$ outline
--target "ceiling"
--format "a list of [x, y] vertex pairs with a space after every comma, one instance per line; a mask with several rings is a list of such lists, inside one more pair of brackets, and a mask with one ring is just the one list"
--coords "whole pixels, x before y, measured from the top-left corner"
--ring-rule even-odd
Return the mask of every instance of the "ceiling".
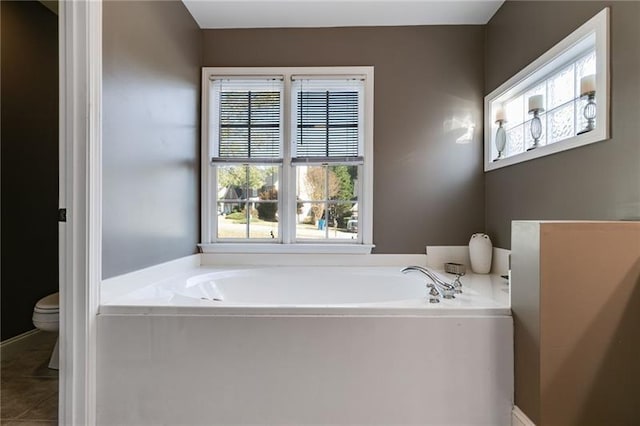
[[286, 0], [275, 1], [267, 0], [182, 0], [185, 5], [201, 28], [263, 28], [373, 26], [441, 25], [486, 24], [505, 0], [443, 0], [439, 1], [409, 0]]

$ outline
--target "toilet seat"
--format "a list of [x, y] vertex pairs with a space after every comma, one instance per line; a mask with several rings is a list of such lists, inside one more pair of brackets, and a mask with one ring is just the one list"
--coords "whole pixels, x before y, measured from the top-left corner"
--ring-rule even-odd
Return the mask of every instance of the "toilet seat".
[[34, 308], [34, 313], [51, 314], [56, 314], [56, 318], [59, 311], [59, 293], [54, 293], [43, 298], [38, 301]]
[[39, 300], [35, 306], [33, 311], [33, 315], [32, 319], [34, 326], [41, 330], [54, 332], [59, 330], [59, 293], [54, 293]]

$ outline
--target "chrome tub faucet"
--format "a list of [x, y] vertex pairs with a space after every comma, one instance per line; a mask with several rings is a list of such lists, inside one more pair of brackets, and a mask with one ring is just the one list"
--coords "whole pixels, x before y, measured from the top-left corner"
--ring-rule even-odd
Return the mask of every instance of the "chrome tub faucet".
[[452, 284], [446, 282], [440, 278], [433, 272], [425, 267], [417, 266], [409, 266], [402, 269], [401, 271], [404, 275], [409, 272], [416, 271], [421, 273], [430, 279], [432, 282], [427, 284], [429, 300], [430, 303], [439, 303], [439, 298], [441, 297], [445, 299], [455, 299], [456, 287]]

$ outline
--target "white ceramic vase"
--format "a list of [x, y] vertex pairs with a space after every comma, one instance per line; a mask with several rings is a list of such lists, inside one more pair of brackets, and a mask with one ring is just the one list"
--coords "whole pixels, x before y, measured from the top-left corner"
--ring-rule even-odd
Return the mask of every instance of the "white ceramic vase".
[[474, 273], [481, 274], [487, 274], [491, 271], [492, 253], [493, 249], [491, 240], [488, 235], [481, 233], [473, 234], [469, 242], [469, 252], [471, 264], [471, 268]]

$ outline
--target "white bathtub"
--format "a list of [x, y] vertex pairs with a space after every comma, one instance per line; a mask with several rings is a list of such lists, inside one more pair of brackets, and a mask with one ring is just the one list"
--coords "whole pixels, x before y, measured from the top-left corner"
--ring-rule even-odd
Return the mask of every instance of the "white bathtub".
[[[101, 306], [101, 313], [167, 313], [178, 312], [173, 308], [180, 308], [179, 312], [193, 314], [333, 314], [370, 314], [405, 315], [409, 313], [416, 315], [479, 315], [483, 314], [510, 315], [508, 286], [505, 280], [496, 275], [468, 275], [462, 278], [464, 292], [452, 300], [443, 299], [437, 304], [428, 303], [426, 285], [429, 281], [422, 274], [415, 272], [401, 273], [402, 266], [258, 266], [246, 266], [216, 267], [200, 266], [185, 270], [166, 279], [162, 279], [133, 291], [109, 297]], [[436, 271], [445, 281], [453, 281], [454, 276]]]
[[423, 282], [399, 273], [399, 268], [353, 267], [284, 267], [236, 268], [226, 269], [207, 273], [176, 282], [163, 283], [158, 286], [178, 295], [204, 300], [219, 302], [226, 305], [263, 306], [313, 306], [358, 305], [424, 298], [425, 294]]
[[[463, 295], [431, 305], [426, 298], [425, 277], [418, 273], [400, 274], [401, 264], [378, 266], [206, 266], [187, 264], [163, 278], [162, 269], [107, 281], [98, 319], [98, 424], [362, 424], [509, 425], [513, 394], [512, 322], [506, 282], [498, 276], [463, 276]], [[441, 273], [448, 281], [454, 277]]]

